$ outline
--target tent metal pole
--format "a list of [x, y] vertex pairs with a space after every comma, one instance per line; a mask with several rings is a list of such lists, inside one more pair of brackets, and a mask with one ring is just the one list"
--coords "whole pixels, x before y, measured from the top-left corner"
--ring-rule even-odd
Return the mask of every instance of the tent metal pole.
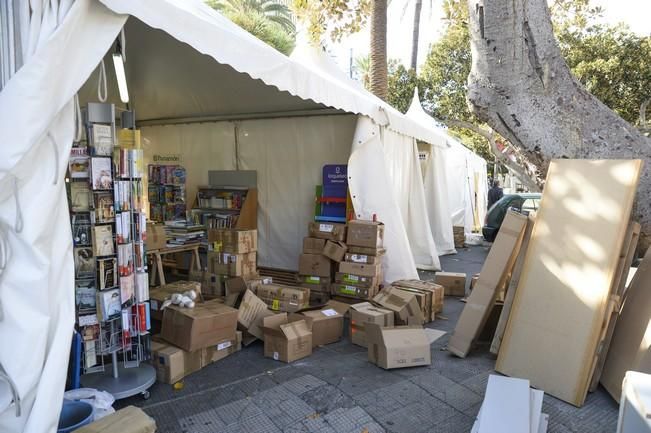
[[265, 113], [238, 114], [230, 115], [198, 116], [192, 117], [168, 118], [137, 120], [136, 123], [137, 127], [156, 126], [179, 124], [204, 123], [224, 121], [253, 120], [298, 117], [329, 116], [334, 115], [351, 115], [351, 113], [335, 109], [320, 109], [318, 110], [308, 110], [284, 111]]

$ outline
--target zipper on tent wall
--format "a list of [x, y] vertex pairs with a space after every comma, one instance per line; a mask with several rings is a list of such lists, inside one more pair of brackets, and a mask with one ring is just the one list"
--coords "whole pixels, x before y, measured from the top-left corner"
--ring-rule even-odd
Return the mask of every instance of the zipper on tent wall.
[[239, 141], [238, 137], [239, 135], [239, 122], [233, 122], [234, 140], [234, 144], [235, 166], [235, 170], [239, 170]]

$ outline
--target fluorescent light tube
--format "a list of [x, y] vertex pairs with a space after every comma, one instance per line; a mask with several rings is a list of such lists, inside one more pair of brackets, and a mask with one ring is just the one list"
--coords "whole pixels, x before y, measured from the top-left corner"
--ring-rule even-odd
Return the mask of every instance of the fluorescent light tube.
[[126, 78], [123, 59], [121, 54], [115, 53], [113, 56], [113, 60], [120, 98], [123, 103], [129, 103], [129, 98]]

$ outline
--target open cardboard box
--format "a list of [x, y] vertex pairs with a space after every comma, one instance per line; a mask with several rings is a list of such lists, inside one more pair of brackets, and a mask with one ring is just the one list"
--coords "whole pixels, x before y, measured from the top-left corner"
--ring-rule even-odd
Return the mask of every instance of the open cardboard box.
[[426, 332], [422, 327], [417, 325], [393, 327], [385, 327], [372, 323], [367, 323], [366, 328], [366, 336], [368, 344], [368, 360], [381, 368], [388, 369], [418, 366], [431, 365], [430, 340]]
[[270, 358], [288, 363], [311, 355], [312, 351], [312, 334], [306, 321], [301, 316], [293, 315], [290, 317], [285, 313], [275, 315], [263, 318], [264, 348], [264, 356]]

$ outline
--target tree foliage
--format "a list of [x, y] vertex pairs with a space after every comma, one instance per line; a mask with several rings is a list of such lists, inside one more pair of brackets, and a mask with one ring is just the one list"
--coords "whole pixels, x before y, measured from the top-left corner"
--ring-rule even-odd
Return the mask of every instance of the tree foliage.
[[342, 37], [360, 31], [368, 20], [371, 9], [371, 0], [293, 0], [292, 9], [297, 16], [305, 25], [313, 43], [318, 44], [327, 39], [334, 41], [340, 41]]
[[295, 46], [294, 24], [291, 19], [291, 11], [284, 5], [271, 0], [208, 0], [207, 4], [219, 11], [237, 25], [284, 54], [289, 55]]

